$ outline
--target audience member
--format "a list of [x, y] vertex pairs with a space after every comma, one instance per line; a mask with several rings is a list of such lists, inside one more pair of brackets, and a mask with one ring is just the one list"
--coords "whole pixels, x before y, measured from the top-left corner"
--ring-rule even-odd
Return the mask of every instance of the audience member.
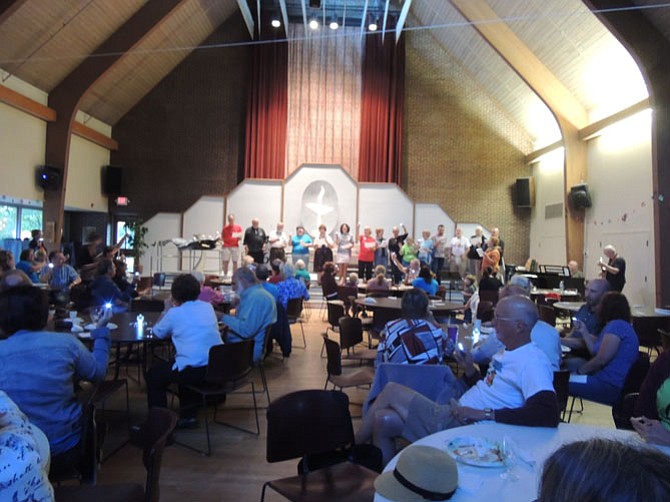
[[197, 280], [200, 287], [200, 292], [196, 300], [211, 304], [213, 306], [219, 305], [225, 301], [225, 296], [220, 292], [214, 289], [210, 286], [205, 286], [205, 277], [203, 273], [196, 270], [194, 270], [189, 273]]
[[544, 353], [531, 342], [530, 333], [538, 318], [536, 306], [529, 299], [519, 296], [501, 299], [496, 309], [494, 322], [497, 332], [496, 336], [502, 341], [506, 348], [495, 355], [487, 375], [483, 381], [469, 353], [456, 351], [454, 355], [465, 371], [465, 375], [454, 390], [454, 395], [460, 395], [460, 399], [445, 405], [438, 404], [411, 389], [393, 382], [387, 384], [369, 409], [356, 435], [356, 442], [360, 444], [371, 440], [381, 451], [386, 464], [395, 453], [395, 437], [401, 436], [413, 442], [437, 431], [478, 421], [491, 420], [503, 423], [549, 427], [556, 427], [559, 420], [559, 410], [553, 386], [553, 373]]
[[430, 268], [432, 264], [433, 255], [434, 247], [434, 243], [432, 239], [430, 234], [430, 230], [426, 229], [422, 231], [422, 237], [418, 239], [417, 244], [418, 248], [418, 252], [417, 257], [422, 263]]
[[126, 262], [119, 260], [114, 261], [115, 269], [115, 274], [112, 279], [124, 296], [130, 299], [136, 298], [140, 295], [136, 288], [136, 287], [139, 282], [139, 272], [135, 275], [133, 275], [133, 280], [128, 282], [127, 275], [127, 266]]
[[36, 252], [39, 250], [41, 250], [48, 254], [46, 247], [43, 240], [43, 234], [41, 229], [32, 229], [31, 232], [31, 239], [29, 243], [29, 248]]
[[453, 238], [451, 239], [449, 251], [450, 269], [451, 272], [457, 272], [461, 277], [465, 276], [467, 264], [467, 256], [470, 246], [470, 242], [468, 238], [462, 235], [462, 228], [457, 227]]
[[366, 287], [368, 293], [378, 291], [389, 291], [390, 289], [389, 284], [386, 279], [386, 268], [382, 265], [377, 265], [374, 270], [374, 277], [367, 282], [367, 289]]
[[652, 449], [640, 447], [634, 444], [607, 439], [592, 439], [570, 443], [562, 446], [548, 458], [543, 467], [537, 501], [545, 502], [569, 502], [580, 501], [603, 502], [609, 501], [626, 502], [635, 502], [643, 500], [649, 502], [662, 502], [670, 500], [670, 459], [662, 453]]
[[263, 287], [267, 292], [271, 294], [275, 301], [275, 302], [279, 302], [279, 294], [277, 285], [268, 282], [268, 278], [270, 277], [270, 270], [266, 264], [262, 264], [257, 266], [255, 270], [255, 274], [257, 278]]
[[238, 269], [234, 278], [235, 287], [239, 296], [240, 301], [234, 316], [227, 314], [220, 319], [229, 328], [226, 334], [227, 342], [237, 342], [250, 339], [254, 339], [254, 362], [257, 363], [261, 361], [264, 352], [265, 332], [266, 328], [277, 321], [277, 309], [275, 300], [263, 287], [258, 281], [253, 270], [243, 267]]
[[360, 248], [359, 247], [358, 266], [358, 275], [362, 280], [367, 281], [372, 278], [372, 270], [374, 262], [376, 247], [376, 241], [374, 237], [372, 237], [372, 231], [369, 226], [365, 226], [363, 233], [359, 238]]
[[12, 252], [8, 250], [0, 250], [0, 274], [7, 272], [16, 268], [14, 257]]
[[426, 364], [440, 364], [443, 356], [443, 331], [434, 321], [428, 309], [429, 300], [425, 292], [420, 289], [415, 288], [404, 292], [401, 303], [401, 315], [399, 319], [388, 322], [381, 333], [381, 338], [378, 348], [377, 363]]
[[50, 460], [48, 440], [42, 431], [31, 423], [26, 416], [4, 391], [0, 391], [0, 488], [3, 500], [11, 501], [52, 502], [54, 498], [53, 490], [48, 478]]
[[[408, 234], [407, 230], [401, 222], [400, 227], [403, 233], [401, 235], [398, 227], [392, 227], [392, 236], [388, 241], [388, 251], [391, 258], [394, 256], [400, 256], [400, 251]], [[391, 264], [391, 271], [393, 284], [399, 284], [402, 279], [402, 273], [395, 262], [392, 259]]]
[[[574, 318], [584, 324], [586, 331], [595, 335], [599, 334], [602, 328], [599, 320], [597, 311], [602, 298], [609, 290], [609, 283], [603, 279], [593, 279], [587, 282], [585, 290], [585, 304], [581, 306], [575, 314]], [[590, 357], [580, 331], [573, 328], [562, 340], [562, 344], [572, 349], [572, 355], [568, 356], [568, 361], [575, 356], [580, 357]]]
[[433, 277], [430, 268], [426, 265], [422, 265], [420, 269], [418, 277], [411, 283], [414, 288], [418, 288], [424, 291], [430, 296], [436, 296], [438, 287], [438, 283]]
[[43, 277], [50, 287], [62, 291], [68, 291], [82, 282], [81, 278], [73, 267], [66, 263], [65, 255], [59, 251], [52, 251], [49, 256], [50, 264], [49, 269]]
[[81, 276], [87, 281], [92, 279], [96, 273], [98, 261], [102, 258], [104, 248], [103, 247], [103, 238], [98, 232], [94, 231], [87, 236], [87, 243], [81, 247], [81, 251], [77, 254], [78, 260], [77, 267]]
[[9, 271], [2, 275], [0, 275], [0, 292], [4, 291], [11, 288], [18, 286], [32, 286], [33, 284], [29, 277], [22, 271], [14, 269]]
[[335, 242], [337, 249], [335, 256], [335, 263], [338, 265], [340, 280], [344, 282], [348, 266], [351, 259], [351, 255], [354, 244], [354, 238], [350, 233], [350, 228], [348, 224], [344, 223], [340, 226], [340, 230], [335, 234]]
[[498, 279], [493, 272], [493, 268], [489, 267], [485, 269], [484, 268], [482, 277], [479, 282], [478, 289], [480, 291], [499, 291], [503, 286], [502, 282]]
[[283, 263], [280, 259], [275, 259], [270, 262], [271, 274], [268, 280], [269, 283], [277, 285], [284, 280], [283, 267]]
[[296, 229], [296, 235], [292, 237], [291, 241], [292, 247], [292, 262], [295, 266], [300, 259], [303, 263], [303, 269], [307, 270], [308, 268], [310, 256], [310, 249], [312, 246], [312, 240], [310, 236], [306, 234], [303, 226], [298, 226]]
[[441, 282], [441, 272], [444, 267], [445, 258], [447, 253], [447, 238], [444, 225], [438, 225], [436, 234], [432, 236], [433, 246], [433, 260], [431, 264], [431, 268], [436, 277], [438, 284]]
[[568, 262], [568, 267], [570, 271], [570, 276], [573, 278], [584, 278], [584, 277], [583, 273], [579, 270], [579, 266], [577, 262], [578, 261], [572, 260]]
[[311, 278], [309, 273], [306, 269], [306, 264], [303, 260], [299, 259], [299, 260], [295, 261], [295, 277], [300, 280], [304, 283], [306, 288], [309, 289], [311, 282]]
[[289, 243], [289, 236], [284, 231], [284, 222], [278, 222], [275, 230], [270, 232], [268, 238], [268, 242], [270, 246], [270, 251], [269, 260], [272, 262], [278, 259], [283, 262], [286, 260], [285, 251]]
[[413, 259], [407, 267], [402, 263], [399, 260], [395, 253], [391, 253], [391, 258], [392, 262], [400, 273], [401, 273], [401, 277], [404, 277], [403, 282], [406, 284], [411, 284], [419, 275], [420, 270], [421, 266], [421, 262], [416, 258]]
[[174, 281], [171, 287], [171, 297], [165, 301], [165, 309], [153, 328], [153, 335], [160, 339], [171, 339], [175, 349], [175, 359], [170, 361], [158, 361], [153, 363], [146, 376], [148, 407], [167, 407], [166, 389], [173, 383], [177, 383], [179, 388], [180, 414], [179, 427], [191, 427], [197, 424], [196, 414], [199, 397], [188, 390], [184, 385], [197, 385], [205, 381], [209, 359], [210, 348], [222, 343], [216, 316], [211, 304], [197, 299], [201, 292], [200, 282], [190, 274], [181, 274]]
[[286, 308], [289, 300], [298, 298], [302, 298], [305, 300], [309, 300], [310, 296], [304, 283], [295, 277], [295, 269], [292, 264], [284, 264], [284, 273], [285, 279], [277, 285], [278, 287], [279, 302]]
[[610, 289], [613, 291], [621, 292], [625, 285], [626, 281], [625, 277], [626, 265], [625, 259], [618, 255], [613, 245], [608, 245], [603, 249], [603, 253], [609, 261], [606, 264], [600, 257], [598, 264], [602, 272], [602, 276], [610, 285]]
[[603, 327], [599, 335], [592, 334], [587, 331], [584, 324], [579, 321], [574, 321], [575, 330], [579, 331], [592, 358], [575, 367], [576, 358], [571, 369], [577, 375], [587, 375], [582, 378], [572, 378], [569, 387], [571, 395], [606, 404], [613, 404], [619, 396], [629, 369], [638, 357], [639, 344], [637, 336], [630, 322], [630, 308], [626, 297], [617, 292], [608, 292], [602, 297], [598, 311], [599, 322]]
[[354, 271], [347, 276], [346, 280], [343, 285], [347, 287], [357, 288], [358, 287], [359, 279], [358, 275]]
[[264, 247], [267, 240], [266, 234], [263, 228], [260, 227], [258, 218], [253, 218], [251, 226], [246, 229], [244, 234], [243, 243], [245, 249], [245, 253], [253, 258], [254, 262], [261, 265], [264, 261]]
[[16, 269], [22, 270], [30, 278], [32, 282], [36, 284], [40, 282], [40, 279], [38, 273], [42, 268], [34, 263], [34, 252], [31, 248], [27, 248], [22, 251], [20, 255], [20, 261], [16, 265]]
[[116, 269], [112, 260], [108, 259], [104, 259], [98, 263], [97, 276], [91, 283], [89, 287], [91, 295], [96, 306], [102, 306], [108, 303], [112, 303], [112, 309], [114, 313], [126, 312], [128, 309], [128, 304], [131, 298], [128, 294], [124, 294], [117, 286], [112, 279], [116, 273]]
[[228, 276], [228, 269], [229, 263], [232, 259], [232, 273], [234, 274], [237, 269], [240, 255], [239, 250], [239, 245], [240, 239], [243, 235], [243, 230], [241, 226], [236, 224], [234, 214], [229, 214], [227, 218], [227, 225], [224, 226], [221, 233], [222, 245], [222, 258], [223, 272], [224, 276]]
[[658, 391], [670, 377], [670, 350], [666, 349], [659, 355], [651, 366], [640, 388], [638, 397], [635, 404], [634, 412], [634, 416], [639, 417], [645, 417], [649, 419], [659, 419], [659, 410], [657, 406], [657, 401]]
[[28, 417], [32, 423], [43, 431], [49, 440], [52, 457], [52, 472], [59, 471], [68, 466], [75, 465], [79, 459], [81, 450], [79, 445], [82, 431], [82, 406], [75, 392], [74, 382], [78, 380], [101, 381], [106, 376], [110, 343], [109, 330], [105, 327], [112, 311], [107, 308], [91, 333], [93, 344], [92, 353], [72, 334], [45, 331], [49, 313], [47, 294], [40, 289], [30, 286], [16, 286], [0, 293], [0, 327], [8, 338], [0, 343], [0, 386]]
[[[552, 371], [560, 371], [562, 353], [561, 348], [560, 336], [558, 332], [554, 327], [539, 319], [531, 328], [531, 341], [539, 348], [543, 351], [551, 365]], [[495, 336], [490, 335], [486, 340], [482, 342], [473, 350], [472, 355], [474, 362], [478, 364], [488, 364], [493, 356], [504, 347], [503, 343]], [[500, 290], [499, 299], [515, 296], [522, 296], [526, 298], [530, 296], [529, 290], [516, 285], [508, 285]]]
[[327, 301], [337, 299], [338, 295], [338, 285], [335, 276], [338, 270], [336, 265], [332, 262], [329, 261], [324, 264], [322, 272], [320, 276], [320, 282], [322, 289], [323, 296]]

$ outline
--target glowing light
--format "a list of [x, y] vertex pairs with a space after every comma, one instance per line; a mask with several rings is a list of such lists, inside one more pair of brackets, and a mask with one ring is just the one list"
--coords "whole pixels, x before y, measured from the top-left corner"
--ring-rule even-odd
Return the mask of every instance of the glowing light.
[[277, 28], [281, 27], [281, 22], [277, 19], [273, 19], [271, 22], [272, 27]]
[[319, 28], [319, 24], [317, 20], [316, 19], [312, 19], [309, 23], [309, 27], [313, 30], [317, 30]]

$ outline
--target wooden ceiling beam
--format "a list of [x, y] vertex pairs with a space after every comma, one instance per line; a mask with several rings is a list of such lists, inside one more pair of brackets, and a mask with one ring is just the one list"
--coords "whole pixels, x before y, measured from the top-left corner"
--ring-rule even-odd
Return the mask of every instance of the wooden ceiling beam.
[[102, 77], [128, 52], [137, 46], [146, 37], [162, 24], [164, 20], [186, 0], [149, 0], [115, 32], [55, 87], [49, 95], [49, 106], [57, 112], [57, 121], [47, 123], [45, 162], [62, 169], [62, 186], [60, 190], [45, 192], [44, 209], [44, 217], [45, 225], [54, 226], [54, 241], [48, 244], [51, 249], [57, 248], [60, 244], [63, 226], [65, 194], [67, 179], [71, 136], [76, 113], [80, 102], [87, 91]]
[[28, 1], [26, 0], [0, 0], [0, 26], [15, 12], [24, 4]]
[[56, 119], [56, 111], [13, 90], [7, 87], [0, 85], [0, 102], [4, 103], [17, 109], [29, 114], [34, 117], [41, 119], [48, 122], [54, 122]]

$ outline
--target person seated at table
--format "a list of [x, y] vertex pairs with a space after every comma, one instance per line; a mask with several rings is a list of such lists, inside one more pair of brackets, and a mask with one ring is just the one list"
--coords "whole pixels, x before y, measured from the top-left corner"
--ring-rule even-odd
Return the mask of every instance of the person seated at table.
[[367, 282], [366, 290], [368, 293], [378, 291], [389, 291], [390, 287], [386, 279], [386, 268], [382, 265], [377, 265], [374, 270], [374, 277]]
[[0, 276], [0, 292], [4, 291], [11, 288], [18, 286], [33, 286], [33, 284], [29, 277], [22, 271], [16, 269], [7, 272]]
[[268, 278], [270, 277], [270, 269], [266, 264], [262, 264], [255, 267], [255, 274], [260, 283], [266, 291], [272, 295], [275, 300], [275, 302], [279, 302], [279, 293], [277, 285], [268, 282]]
[[50, 460], [48, 440], [42, 431], [31, 423], [26, 416], [4, 391], [0, 391], [0, 487], [4, 500], [21, 501], [50, 502], [54, 500], [53, 489], [48, 478], [48, 473]]
[[[657, 418], [650, 418], [646, 416], [640, 416], [636, 402], [635, 417], [630, 419], [633, 427], [646, 442], [666, 446], [670, 446], [670, 378], [668, 378], [660, 384], [655, 394], [656, 398], [654, 402], [654, 413], [645, 412], [645, 415], [652, 415]], [[668, 353], [666, 350], [661, 356]], [[639, 397], [642, 398], [642, 390]], [[667, 359], [663, 362], [667, 364]]]
[[[382, 331], [378, 348], [376, 363], [425, 364], [439, 364], [442, 360], [443, 351], [442, 347], [444, 332], [435, 322], [432, 315], [428, 310], [429, 300], [425, 292], [417, 287], [404, 292], [401, 302], [401, 313], [400, 318], [387, 323]], [[453, 345], [448, 352], [450, 355], [453, 350]]]
[[271, 269], [271, 275], [268, 280], [269, 283], [274, 284], [278, 284], [284, 280], [284, 276], [282, 272], [283, 268], [283, 261], [278, 259], [274, 259], [276, 260], [271, 261], [270, 265]]
[[413, 288], [418, 288], [426, 292], [430, 296], [436, 296], [438, 287], [438, 283], [433, 277], [432, 273], [429, 267], [425, 265], [422, 265], [419, 273], [419, 277], [415, 279], [412, 283]]
[[398, 260], [397, 255], [394, 253], [391, 254], [391, 259], [397, 268], [404, 276], [403, 282], [406, 284], [411, 284], [418, 276], [420, 271], [421, 263], [418, 259], [414, 259], [406, 266]]
[[334, 300], [338, 298], [338, 286], [336, 276], [338, 269], [337, 265], [331, 261], [329, 261], [324, 263], [322, 272], [320, 275], [320, 282], [324, 299], [329, 300]]
[[577, 261], [573, 260], [572, 260], [568, 262], [568, 267], [570, 272], [570, 276], [573, 278], [584, 278], [584, 274], [579, 269], [579, 265]]
[[[585, 290], [585, 302], [574, 315], [575, 318], [584, 324], [586, 331], [595, 335], [599, 334], [603, 326], [600, 323], [598, 315], [598, 308], [602, 298], [610, 289], [609, 283], [603, 279], [593, 279], [587, 282]], [[575, 330], [573, 325], [573, 329], [562, 339], [562, 344], [572, 349], [572, 353], [566, 358], [566, 362], [570, 366], [570, 361], [574, 356], [585, 358], [590, 357], [583, 338], [579, 330]]]
[[39, 250], [43, 251], [44, 253], [49, 254], [44, 243], [43, 237], [43, 233], [41, 229], [32, 229], [31, 232], [31, 239], [29, 243], [29, 248], [33, 250], [35, 253]]
[[356, 443], [362, 444], [371, 440], [382, 452], [384, 463], [388, 462], [395, 453], [395, 438], [400, 436], [412, 442], [438, 431], [469, 423], [487, 420], [510, 424], [547, 427], [556, 427], [559, 421], [559, 409], [553, 385], [553, 372], [545, 354], [532, 342], [530, 335], [532, 327], [538, 320], [537, 307], [529, 299], [521, 296], [512, 296], [500, 300], [496, 309], [494, 321], [497, 336], [506, 348], [495, 355], [483, 380], [469, 353], [455, 351], [454, 356], [465, 371], [464, 377], [457, 382], [452, 394], [460, 398], [444, 405], [436, 403], [416, 391], [394, 382], [387, 384], [364, 416], [360, 427], [356, 434]]
[[120, 313], [128, 311], [129, 306], [128, 304], [132, 298], [129, 294], [121, 291], [112, 279], [116, 272], [116, 268], [112, 260], [106, 259], [98, 263], [97, 275], [93, 281], [89, 284], [89, 289], [95, 305], [102, 306], [108, 303], [112, 303], [112, 309], [114, 313]]
[[[562, 353], [559, 333], [554, 327], [543, 321], [538, 319], [536, 323], [531, 327], [531, 339], [534, 344], [543, 351], [551, 365], [553, 371], [560, 371]], [[494, 335], [490, 335], [482, 342], [480, 342], [472, 352], [472, 356], [475, 363], [480, 364], [488, 364], [495, 353], [504, 348], [500, 340]], [[508, 285], [500, 290], [499, 298], [518, 296], [529, 298], [529, 291], [517, 285]]]
[[108, 356], [111, 343], [107, 322], [111, 316], [111, 310], [106, 309], [91, 333], [93, 348], [92, 353], [73, 334], [45, 331], [50, 311], [46, 292], [32, 286], [19, 285], [5, 290], [0, 295], [0, 328], [8, 338], [0, 343], [0, 386], [28, 417], [32, 423], [41, 429], [48, 438], [52, 456], [50, 472], [61, 472], [68, 467], [78, 463], [81, 451], [81, 443], [83, 406], [75, 393], [74, 381], [81, 380], [96, 382], [104, 379], [107, 372]]
[[134, 275], [132, 281], [127, 281], [127, 263], [121, 260], [114, 260], [115, 270], [115, 274], [112, 279], [122, 293], [130, 299], [136, 298], [140, 295], [136, 288], [136, 286], [139, 281], [139, 275]]
[[260, 362], [264, 351], [265, 333], [266, 327], [277, 322], [277, 310], [276, 303], [272, 295], [265, 290], [256, 277], [255, 272], [246, 267], [240, 267], [233, 276], [233, 281], [239, 297], [239, 304], [234, 315], [225, 314], [220, 320], [229, 328], [226, 335], [227, 341], [233, 342], [254, 339], [254, 363]]
[[211, 304], [197, 299], [201, 292], [200, 283], [190, 274], [180, 274], [174, 281], [171, 287], [171, 298], [165, 299], [165, 308], [152, 330], [153, 336], [160, 339], [171, 339], [175, 349], [175, 359], [170, 361], [159, 361], [151, 365], [146, 375], [148, 407], [167, 407], [167, 388], [175, 382], [179, 385], [180, 418], [178, 424], [180, 428], [197, 426], [196, 412], [199, 398], [183, 386], [203, 383], [206, 376], [210, 347], [222, 344], [216, 315]]
[[29, 248], [23, 250], [20, 255], [20, 261], [16, 265], [16, 269], [22, 270], [30, 279], [34, 284], [40, 283], [39, 273], [44, 265], [41, 266], [36, 264], [34, 260], [34, 251]]
[[225, 301], [224, 295], [210, 286], [205, 286], [205, 278], [203, 273], [194, 269], [190, 273], [198, 282], [200, 286], [200, 293], [197, 299], [204, 302], [212, 304], [213, 306], [217, 306]]
[[502, 282], [498, 279], [494, 273], [492, 267], [487, 267], [489, 268], [484, 269], [482, 277], [479, 282], [478, 287], [479, 291], [499, 291], [503, 286]]
[[306, 300], [310, 300], [310, 295], [304, 283], [295, 277], [295, 269], [292, 264], [286, 263], [283, 267], [283, 274], [285, 279], [277, 285], [278, 291], [279, 302], [286, 308], [289, 300], [300, 298]]
[[543, 467], [537, 500], [543, 502], [603, 501], [634, 502], [640, 501], [659, 502], [670, 500], [670, 459], [659, 451], [639, 446], [633, 443], [599, 438], [574, 442], [562, 446], [549, 457]]
[[14, 256], [12, 252], [8, 250], [0, 250], [0, 275], [1, 275], [11, 270], [14, 270], [16, 267]]
[[598, 310], [599, 321], [603, 328], [598, 335], [589, 333], [582, 322], [574, 320], [575, 330], [580, 332], [591, 357], [588, 361], [575, 358], [570, 369], [577, 375], [586, 375], [585, 380], [571, 378], [569, 389], [571, 395], [610, 405], [614, 403], [619, 396], [629, 369], [638, 358], [639, 342], [635, 331], [630, 322], [630, 309], [626, 296], [616, 292], [608, 292], [602, 297]]
[[645, 418], [659, 420], [659, 410], [657, 406], [657, 397], [659, 390], [670, 378], [670, 350], [666, 349], [659, 355], [651, 366], [639, 390], [639, 395], [636, 399], [633, 416]]
[[42, 280], [48, 283], [51, 288], [64, 292], [68, 292], [74, 287], [82, 282], [81, 278], [73, 267], [66, 263], [65, 255], [59, 251], [52, 251], [49, 255], [50, 264], [48, 270], [43, 276]]
[[295, 274], [296, 278], [302, 281], [305, 285], [308, 290], [311, 283], [311, 278], [309, 273], [306, 269], [305, 261], [299, 259], [295, 261]]

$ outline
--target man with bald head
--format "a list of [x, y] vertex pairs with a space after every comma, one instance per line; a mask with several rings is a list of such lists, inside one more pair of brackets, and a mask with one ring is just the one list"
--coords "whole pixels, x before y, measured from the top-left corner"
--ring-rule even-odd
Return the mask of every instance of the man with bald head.
[[[603, 327], [599, 325], [597, 310], [602, 298], [610, 289], [609, 283], [604, 279], [593, 279], [587, 282], [585, 290], [585, 303], [576, 313], [574, 317], [583, 323], [589, 333], [597, 335]], [[584, 342], [579, 332], [573, 331], [563, 338], [562, 343], [574, 350], [585, 349]]]
[[438, 404], [412, 389], [393, 382], [387, 384], [367, 412], [356, 435], [356, 443], [371, 441], [382, 450], [384, 463], [388, 462], [395, 453], [395, 438], [400, 436], [412, 442], [440, 430], [480, 421], [492, 421], [517, 425], [556, 427], [559, 421], [559, 410], [553, 386], [553, 372], [545, 354], [531, 341], [530, 332], [538, 317], [536, 305], [524, 296], [512, 296], [500, 300], [497, 306], [494, 321], [496, 328], [496, 336], [506, 347], [493, 357], [486, 378], [482, 378], [469, 353], [465, 352], [455, 353], [456, 359], [465, 370], [465, 376], [458, 381], [454, 394], [461, 397], [446, 404]]
[[603, 253], [609, 261], [606, 264], [601, 257], [597, 265], [601, 268], [602, 276], [609, 284], [611, 290], [619, 292], [623, 290], [626, 281], [625, 277], [626, 265], [625, 259], [618, 255], [616, 250], [613, 245], [608, 245], [603, 249]]
[[245, 230], [243, 242], [246, 254], [252, 257], [255, 263], [262, 264], [264, 260], [264, 247], [267, 240], [267, 236], [263, 228], [260, 227], [258, 218], [253, 218], [251, 226]]

